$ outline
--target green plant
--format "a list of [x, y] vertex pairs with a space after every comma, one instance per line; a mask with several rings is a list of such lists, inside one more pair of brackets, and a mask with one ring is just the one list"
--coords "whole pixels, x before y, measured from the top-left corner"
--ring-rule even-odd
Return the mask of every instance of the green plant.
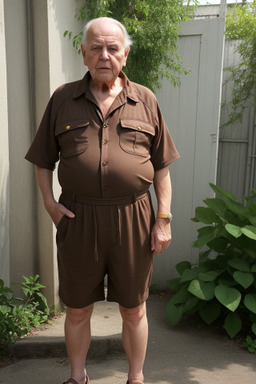
[[15, 300], [13, 295], [13, 291], [9, 288], [4, 286], [4, 281], [0, 279], [0, 340], [0, 357], [6, 353], [6, 350], [10, 344], [14, 343], [17, 337], [21, 337], [27, 333], [27, 329], [21, 327], [18, 320], [16, 316], [17, 308], [15, 304]]
[[49, 315], [50, 311], [49, 307], [48, 306], [47, 300], [43, 294], [42, 295], [41, 290], [46, 287], [40, 283], [39, 280], [39, 276], [38, 274], [33, 277], [31, 276], [28, 278], [24, 276], [23, 275], [24, 282], [18, 283], [19, 284], [20, 284], [24, 294], [24, 305], [25, 307], [31, 305], [36, 307], [38, 311], [40, 311], [46, 314], [47, 315]]
[[228, 104], [224, 106], [230, 110], [229, 115], [229, 119], [226, 125], [229, 125], [242, 118], [244, 110], [250, 105], [256, 105], [256, 74], [255, 70], [256, 62], [256, 0], [253, 0], [253, 2], [249, 4], [237, 4], [228, 8], [226, 23], [226, 39], [241, 39], [236, 51], [239, 53], [241, 59], [239, 64], [226, 68], [229, 73], [227, 80], [231, 85], [232, 91], [232, 97], [230, 105]]
[[[199, 1], [188, 1], [188, 5], [184, 7], [183, 0], [146, 0], [142, 1], [138, 0], [85, 0], [83, 5], [78, 11], [76, 15], [76, 19], [84, 21], [103, 16], [113, 17], [123, 23], [132, 39], [133, 43], [127, 64], [124, 70], [130, 79], [148, 87], [154, 91], [160, 88], [161, 84], [160, 80], [164, 77], [168, 78], [173, 85], [178, 85], [180, 82], [180, 75], [189, 72], [182, 66], [182, 58], [176, 53], [178, 36], [181, 21], [185, 20], [190, 16], [193, 11], [192, 2], [195, 6]], [[73, 36], [72, 32], [68, 30], [63, 34], [73, 41], [73, 46], [80, 51], [80, 45], [82, 38], [82, 33]]]
[[196, 207], [194, 222], [201, 223], [198, 233], [198, 239], [192, 244], [200, 250], [198, 263], [193, 265], [188, 261], [182, 261], [175, 266], [179, 276], [169, 281], [172, 291], [176, 292], [167, 305], [166, 309], [167, 317], [172, 325], [177, 324], [185, 314], [189, 316], [199, 314], [202, 320], [209, 325], [216, 321], [221, 322], [228, 335], [232, 338], [239, 334], [245, 335], [256, 334], [256, 201], [256, 191], [252, 191], [251, 196], [246, 198], [246, 206], [238, 202], [235, 196], [210, 183], [211, 187], [216, 194], [215, 198], [208, 198], [203, 201], [207, 206]]
[[252, 337], [248, 336], [247, 336], [245, 341], [244, 343], [244, 347], [247, 348], [250, 353], [256, 353], [256, 339], [252, 339]]
[[51, 313], [50, 307], [49, 309], [46, 298], [40, 291], [44, 286], [39, 283], [39, 275], [35, 275], [35, 277], [23, 277], [24, 281], [20, 283], [14, 283], [20, 285], [24, 294], [24, 298], [16, 298], [12, 289], [4, 285], [4, 281], [0, 279], [0, 356], [6, 355], [9, 345], [15, 343], [16, 339], [25, 335], [30, 331], [32, 327], [38, 327], [43, 323], [47, 322]]

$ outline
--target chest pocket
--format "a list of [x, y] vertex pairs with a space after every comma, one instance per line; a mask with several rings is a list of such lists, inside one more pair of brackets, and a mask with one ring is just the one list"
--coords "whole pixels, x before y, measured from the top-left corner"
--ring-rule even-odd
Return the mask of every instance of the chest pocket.
[[89, 145], [89, 141], [87, 129], [89, 125], [89, 120], [75, 120], [77, 121], [65, 122], [57, 125], [56, 127], [55, 134], [57, 138], [60, 148], [60, 153], [61, 157], [65, 158], [81, 154], [81, 153], [85, 152]]
[[155, 131], [154, 127], [150, 124], [146, 122], [138, 120], [126, 119], [122, 119], [124, 120], [120, 120], [120, 146], [122, 150], [128, 153], [132, 154], [146, 157], [150, 154], [150, 150], [152, 143], [153, 138], [155, 135]]

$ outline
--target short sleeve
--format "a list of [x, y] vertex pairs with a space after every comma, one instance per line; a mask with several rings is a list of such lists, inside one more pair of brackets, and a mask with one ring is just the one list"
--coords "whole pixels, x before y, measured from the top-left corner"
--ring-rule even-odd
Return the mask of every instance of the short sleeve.
[[151, 160], [155, 170], [158, 170], [167, 166], [173, 162], [180, 157], [178, 152], [172, 139], [171, 135], [163, 118], [159, 105], [157, 105], [157, 111], [158, 115], [157, 118], [156, 134], [153, 141], [151, 151]]
[[40, 167], [49, 169], [54, 171], [55, 164], [59, 159], [59, 148], [58, 143], [55, 136], [55, 121], [56, 117], [54, 113], [54, 94], [50, 100], [47, 106], [45, 111], [41, 122], [37, 131], [34, 139], [26, 155], [25, 154], [25, 159]]

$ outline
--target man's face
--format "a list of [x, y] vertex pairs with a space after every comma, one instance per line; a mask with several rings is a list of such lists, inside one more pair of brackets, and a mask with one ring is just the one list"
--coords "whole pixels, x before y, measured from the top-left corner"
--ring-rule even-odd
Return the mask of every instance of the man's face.
[[129, 48], [124, 49], [123, 34], [120, 28], [115, 24], [111, 22], [95, 21], [90, 27], [87, 34], [86, 46], [81, 45], [84, 63], [88, 68], [93, 79], [100, 83], [105, 83], [109, 84], [113, 83], [118, 76], [123, 66], [125, 66], [127, 57], [129, 52]]

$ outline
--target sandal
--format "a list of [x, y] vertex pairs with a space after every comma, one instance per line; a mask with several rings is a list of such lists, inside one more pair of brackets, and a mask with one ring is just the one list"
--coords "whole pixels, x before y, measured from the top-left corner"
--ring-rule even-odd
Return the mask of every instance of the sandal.
[[[72, 378], [70, 378], [65, 382], [62, 384], [70, 384], [68, 383], [74, 384], [78, 384], [76, 380]], [[85, 384], [90, 384], [88, 375], [86, 375], [86, 379]]]
[[[127, 380], [126, 384], [129, 384], [129, 380]], [[140, 383], [143, 384], [143, 382]], [[88, 384], [89, 384], [89, 383], [88, 382]]]

